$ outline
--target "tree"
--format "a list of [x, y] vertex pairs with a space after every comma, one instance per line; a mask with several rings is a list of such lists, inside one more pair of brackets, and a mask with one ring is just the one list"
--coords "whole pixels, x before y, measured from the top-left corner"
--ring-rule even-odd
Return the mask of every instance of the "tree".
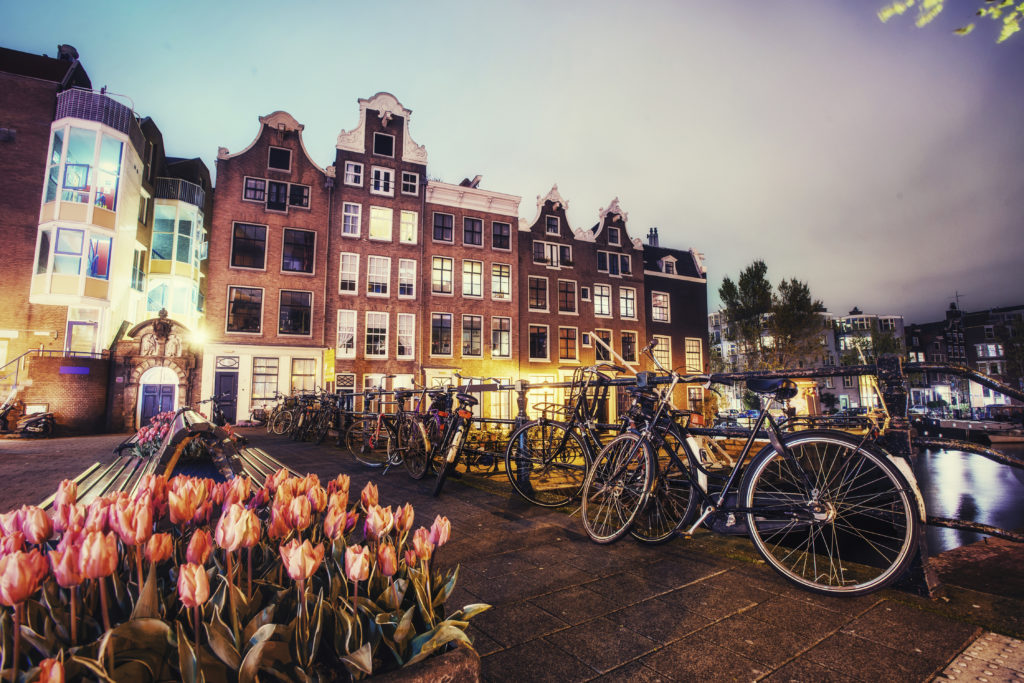
[[997, 329], [997, 338], [1003, 347], [1003, 353], [1006, 363], [1004, 371], [1008, 383], [1019, 387], [1024, 386], [1024, 320], [1016, 319]]
[[726, 337], [737, 343], [738, 350], [744, 355], [748, 369], [778, 369], [798, 366], [816, 354], [820, 349], [821, 335], [824, 330], [823, 306], [820, 300], [813, 299], [808, 286], [796, 279], [782, 280], [775, 291], [767, 278], [767, 267], [763, 261], [757, 260], [741, 272], [736, 283], [726, 276], [719, 290], [728, 323]]
[[[1014, 7], [1014, 0], [984, 0], [975, 12], [975, 16], [991, 20], [999, 24], [1000, 32], [996, 42], [1002, 43], [1021, 29], [1021, 22], [1024, 18], [1024, 1]], [[918, 6], [916, 25], [921, 28], [933, 21], [945, 8], [945, 0], [922, 0]], [[878, 15], [883, 23], [896, 16], [901, 15], [915, 5], [915, 0], [896, 0], [879, 10]], [[973, 31], [976, 25], [972, 22], [955, 29], [954, 33], [961, 36], [967, 35]]]
[[828, 392], [822, 392], [820, 395], [820, 400], [823, 406], [830, 412], [834, 411], [839, 402], [838, 398], [834, 393]]

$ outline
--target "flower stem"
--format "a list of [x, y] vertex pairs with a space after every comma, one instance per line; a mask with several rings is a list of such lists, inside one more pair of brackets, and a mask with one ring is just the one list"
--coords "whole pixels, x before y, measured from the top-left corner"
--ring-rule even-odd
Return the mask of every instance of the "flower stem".
[[196, 661], [198, 662], [200, 657], [199, 652], [199, 606], [197, 605], [193, 607], [194, 642], [195, 642]]
[[70, 589], [70, 632], [71, 646], [74, 647], [77, 643], [77, 599], [78, 587], [73, 585]]
[[138, 544], [135, 548], [136, 567], [138, 578], [139, 595], [141, 599], [143, 587], [143, 575], [142, 552], [142, 546]]
[[16, 682], [18, 678], [18, 669], [20, 657], [20, 633], [21, 623], [22, 603], [19, 603], [14, 606], [14, 621], [13, 646], [13, 656], [11, 672], [11, 681]]
[[226, 566], [228, 577], [228, 591], [232, 629], [236, 644], [239, 641], [239, 634], [237, 612], [235, 601], [234, 588], [233, 563], [233, 553], [229, 551], [225, 551], [226, 559]]
[[103, 627], [104, 625], [104, 631], [109, 631], [111, 627], [110, 626], [109, 612], [107, 602], [107, 592], [105, 582], [105, 577], [101, 577], [97, 579], [99, 582], [102, 617]]
[[252, 597], [252, 577], [253, 569], [252, 565], [253, 561], [253, 548], [249, 546], [247, 554], [247, 591], [246, 595], [250, 600]]

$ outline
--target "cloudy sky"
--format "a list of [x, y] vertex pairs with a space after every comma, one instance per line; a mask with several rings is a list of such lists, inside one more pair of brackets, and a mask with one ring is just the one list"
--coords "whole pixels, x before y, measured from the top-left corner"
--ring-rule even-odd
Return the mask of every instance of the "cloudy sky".
[[16, 2], [4, 0], [0, 46], [54, 56], [59, 42], [76, 46], [95, 87], [126, 95], [137, 112], [158, 122], [171, 155], [203, 158], [212, 170], [218, 146], [239, 152], [258, 132], [258, 117], [281, 108], [305, 125], [305, 146], [320, 166], [332, 164], [337, 134], [357, 125], [358, 99], [388, 90], [412, 111], [412, 136], [429, 151], [431, 176], [451, 183], [481, 173], [484, 188], [523, 196], [519, 215], [534, 217], [537, 198], [557, 182], [575, 227], [593, 225], [601, 208], [618, 196], [635, 237], [658, 225], [663, 245], [705, 253], [712, 309], [723, 275], [734, 277], [756, 257], [766, 261], [771, 280], [798, 277], [837, 315], [857, 306], [868, 312], [904, 314], [910, 323], [939, 319], [957, 291], [966, 310], [1024, 303], [1024, 34], [996, 46], [994, 26], [984, 25], [964, 39], [948, 32], [968, 18], [950, 9], [931, 26], [917, 30], [908, 16], [882, 25], [874, 15], [883, 0], [758, 2], [736, 0], [651, 2], [364, 2], [305, 0], [290, 2]]

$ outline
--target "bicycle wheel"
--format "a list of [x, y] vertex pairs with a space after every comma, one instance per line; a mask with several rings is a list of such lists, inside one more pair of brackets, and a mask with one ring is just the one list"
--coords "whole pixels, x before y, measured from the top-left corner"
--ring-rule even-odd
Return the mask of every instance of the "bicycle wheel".
[[[462, 418], [457, 418], [458, 422], [451, 427], [455, 430], [450, 439], [437, 457], [436, 468], [436, 479], [434, 488], [432, 492], [433, 497], [439, 496], [447, 477], [457, 466], [466, 437], [468, 426]], [[452, 448], [456, 449], [455, 458], [449, 463], [447, 457]]]
[[544, 507], [557, 507], [568, 504], [578, 496], [585, 480], [589, 463], [587, 452], [577, 435], [560, 422], [536, 421], [525, 424], [511, 434], [505, 452], [505, 469], [510, 482], [518, 494], [533, 504]]
[[273, 434], [273, 424], [278, 415], [280, 411], [276, 408], [268, 415], [265, 426], [267, 434]]
[[346, 432], [345, 441], [346, 447], [356, 460], [369, 467], [380, 467], [384, 465], [387, 459], [387, 442], [390, 436], [386, 429], [382, 426], [378, 435], [376, 420], [371, 418], [361, 418], [354, 421]]
[[[845, 434], [821, 431], [796, 433], [783, 439], [792, 459], [782, 456], [770, 445], [757, 454], [744, 476], [741, 491], [742, 506], [757, 509], [746, 515], [751, 541], [770, 566], [792, 582], [811, 591], [828, 594], [861, 595], [884, 587], [900, 577], [911, 562], [920, 532], [916, 496], [904, 475], [885, 455]], [[805, 481], [811, 485], [810, 496]]]
[[320, 445], [326, 437], [332, 422], [332, 417], [329, 411], [321, 411], [318, 417], [314, 431], [314, 438], [313, 440], [316, 445]]
[[[663, 435], [664, 439], [657, 451], [657, 469], [650, 495], [644, 508], [636, 518], [630, 531], [631, 535], [639, 541], [651, 544], [663, 543], [673, 538], [679, 528], [691, 518], [698, 506], [698, 501], [690, 475], [690, 463], [679, 435], [673, 428]], [[680, 469], [669, 453], [675, 454], [685, 471]]]
[[427, 459], [429, 440], [424, 443], [424, 432], [420, 429], [426, 429], [422, 422], [416, 417], [405, 416], [398, 428], [398, 439], [401, 450], [402, 462], [406, 470], [413, 479], [421, 479], [425, 476], [427, 469]]
[[590, 468], [584, 482], [581, 514], [585, 529], [592, 540], [603, 544], [615, 541], [627, 532], [646, 503], [656, 468], [654, 456], [648, 443], [636, 433], [630, 432], [616, 437], [603, 448]]
[[285, 410], [280, 412], [275, 416], [273, 426], [273, 433], [276, 435], [282, 435], [289, 431], [295, 415], [290, 411]]

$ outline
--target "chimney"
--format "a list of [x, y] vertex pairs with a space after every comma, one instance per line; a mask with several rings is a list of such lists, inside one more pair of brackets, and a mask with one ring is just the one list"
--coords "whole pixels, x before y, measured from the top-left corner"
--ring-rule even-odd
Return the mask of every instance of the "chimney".
[[648, 237], [649, 245], [653, 247], [659, 247], [658, 228], [656, 227], [651, 227], [649, 231]]
[[78, 59], [79, 55], [77, 51], [72, 45], [60, 44], [58, 47], [58, 59], [63, 61], [72, 62]]

